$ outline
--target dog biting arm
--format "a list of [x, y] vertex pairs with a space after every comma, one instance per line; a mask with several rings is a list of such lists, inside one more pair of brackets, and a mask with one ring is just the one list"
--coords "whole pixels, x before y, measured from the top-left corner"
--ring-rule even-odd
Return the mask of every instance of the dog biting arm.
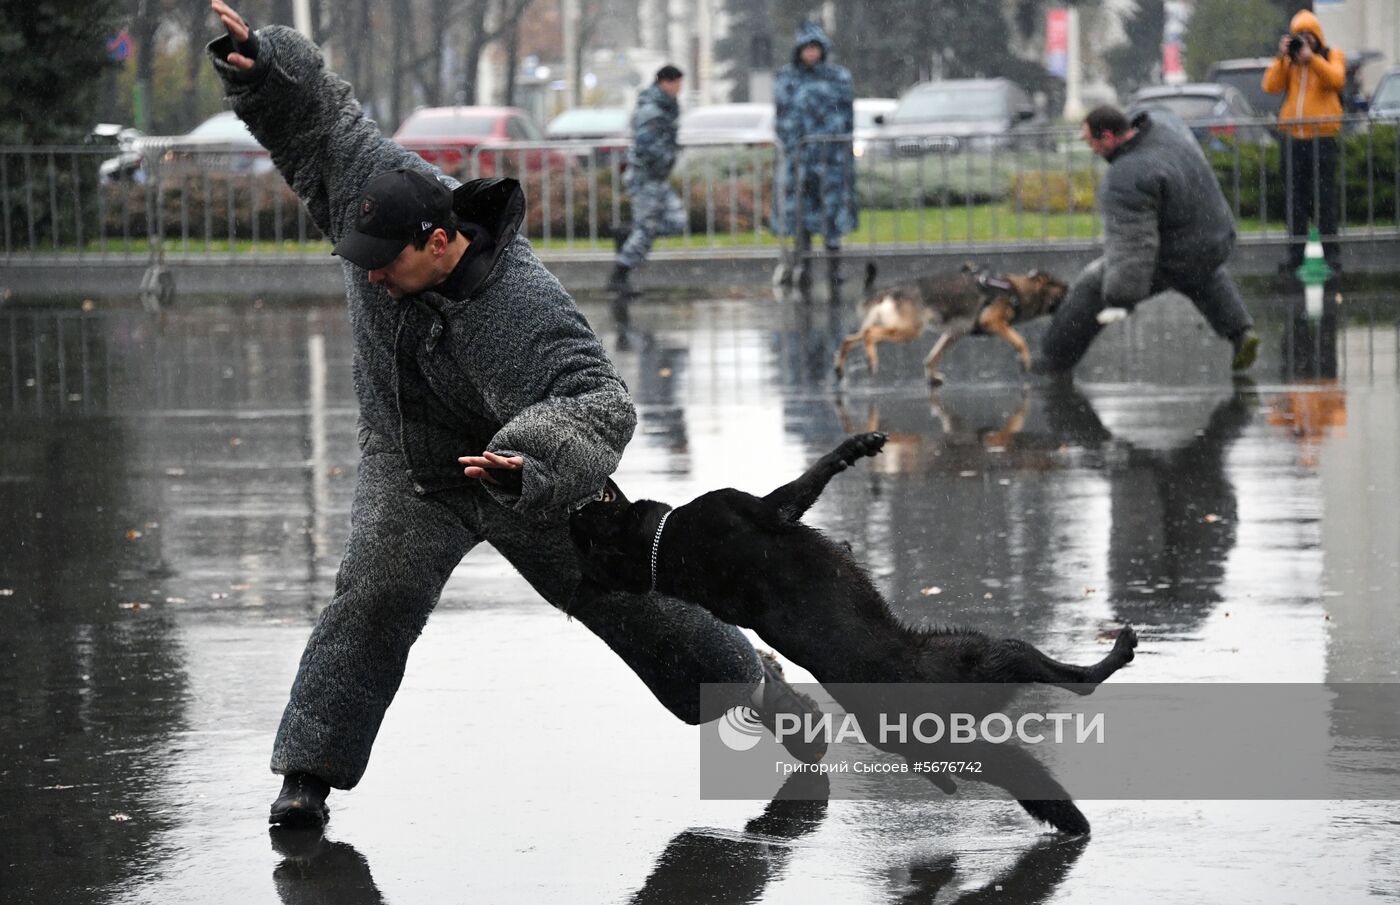
[[513, 341], [515, 367], [504, 369], [473, 357], [467, 364], [476, 385], [483, 389], [487, 402], [504, 423], [488, 445], [488, 451], [503, 459], [520, 459], [519, 482], [515, 487], [486, 484], [487, 492], [517, 513], [567, 511], [593, 496], [616, 467], [637, 423], [635, 409], [623, 383], [581, 315], [572, 309], [544, 310], [526, 321], [522, 299], [514, 299], [519, 320]]

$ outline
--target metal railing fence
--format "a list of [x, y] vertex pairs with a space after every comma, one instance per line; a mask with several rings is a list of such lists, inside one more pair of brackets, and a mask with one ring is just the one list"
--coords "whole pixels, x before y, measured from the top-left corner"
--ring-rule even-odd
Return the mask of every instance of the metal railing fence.
[[[55, 258], [78, 265], [178, 255], [248, 260], [293, 255], [320, 258], [329, 246], [265, 156], [234, 147], [185, 152], [151, 151], [135, 160], [112, 149], [83, 146], [0, 146], [0, 248], [6, 261]], [[852, 152], [861, 225], [845, 242], [877, 254], [963, 246], [1026, 246], [1100, 242], [1103, 228], [1093, 202], [1104, 168], [1072, 128], [1016, 129], [998, 135], [956, 136], [930, 131], [861, 141]], [[419, 150], [458, 178], [511, 174], [524, 183], [527, 197], [526, 235], [552, 252], [611, 254], [614, 233], [629, 222], [624, 142], [535, 142]], [[845, 135], [804, 139], [789, 162], [778, 147], [756, 144], [687, 146], [670, 180], [689, 212], [682, 236], [670, 243], [698, 252], [780, 244], [771, 231], [773, 210], [798, 201], [785, 190], [788, 180], [813, 177], [807, 160], [852, 143]], [[1283, 240], [1289, 233], [1290, 170], [1298, 154], [1314, 222], [1321, 219], [1322, 140], [1281, 141], [1271, 120], [1219, 120], [1194, 128], [1246, 240]], [[1351, 116], [1337, 137], [1335, 195], [1338, 241], [1400, 236], [1400, 120]]]
[[[1014, 245], [1101, 241], [1103, 228], [1094, 200], [1106, 166], [1086, 147], [1077, 128], [1013, 129], [1001, 134], [971, 136], [930, 133], [877, 138], [860, 143], [854, 148], [855, 184], [862, 225], [847, 241], [877, 250], [883, 247], [937, 248], [952, 245]], [[1329, 139], [1320, 136], [1286, 141], [1271, 118], [1216, 120], [1191, 127], [1211, 165], [1243, 238], [1250, 240], [1283, 240], [1291, 234], [1288, 213], [1294, 190], [1291, 170], [1298, 166], [1301, 206], [1308, 222], [1319, 224], [1328, 195], [1322, 162]], [[1324, 241], [1400, 235], [1400, 121], [1393, 118], [1347, 117], [1335, 139], [1337, 156], [1331, 192], [1338, 222], [1335, 232], [1323, 230]], [[827, 158], [852, 140], [844, 136], [814, 136], [799, 143], [789, 178], [813, 178], [802, 163]], [[1300, 128], [1337, 120], [1300, 120]], [[799, 205], [807, 194], [793, 192]]]

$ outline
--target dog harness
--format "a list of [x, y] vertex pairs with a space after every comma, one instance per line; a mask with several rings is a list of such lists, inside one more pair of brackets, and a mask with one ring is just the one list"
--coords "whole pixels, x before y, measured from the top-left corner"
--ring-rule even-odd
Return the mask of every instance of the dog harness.
[[666, 522], [674, 510], [669, 510], [662, 515], [657, 528], [651, 548], [650, 563], [650, 591], [655, 591], [657, 584], [657, 570], [659, 546]]
[[986, 271], [980, 271], [976, 277], [976, 283], [984, 298], [974, 318], [973, 334], [980, 334], [984, 332], [980, 324], [981, 313], [999, 296], [1007, 297], [1012, 308], [1011, 324], [1019, 321], [1022, 309], [1021, 300], [1014, 284], [1007, 277], [994, 275]]

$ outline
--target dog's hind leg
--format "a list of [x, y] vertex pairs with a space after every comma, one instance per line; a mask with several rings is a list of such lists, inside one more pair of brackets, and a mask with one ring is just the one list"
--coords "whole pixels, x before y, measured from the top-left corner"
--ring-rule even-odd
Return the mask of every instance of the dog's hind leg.
[[873, 432], [849, 437], [830, 453], [826, 454], [797, 479], [774, 490], [764, 498], [765, 502], [775, 507], [780, 517], [787, 521], [797, 521], [814, 504], [831, 478], [856, 462], [859, 458], [876, 455], [883, 447], [887, 438], [883, 433]]
[[1030, 816], [1063, 832], [1076, 835], [1087, 835], [1091, 825], [1059, 781], [1032, 752], [1024, 748], [981, 742], [976, 742], [961, 757], [978, 760], [982, 766], [982, 774], [970, 774], [968, 778], [981, 780], [999, 786], [1015, 797]]
[[952, 345], [967, 334], [967, 329], [947, 328], [941, 334], [933, 347], [925, 359], [924, 366], [928, 381], [931, 386], [941, 386], [946, 378], [938, 369], [938, 365], [941, 359]]
[[1059, 831], [1074, 835], [1088, 835], [1091, 830], [1088, 820], [1072, 800], [1018, 799], [1018, 803], [1025, 809], [1028, 814], [1037, 820], [1049, 824]]
[[[967, 743], [932, 745], [917, 757], [921, 760], [956, 760], [977, 765], [977, 772], [960, 773], [960, 778], [993, 785], [1007, 792], [1036, 820], [1049, 824], [1061, 832], [1078, 835], [1089, 834], [1089, 822], [1073, 801], [1070, 794], [1044, 763], [1028, 748], [978, 740]], [[942, 789], [937, 774], [930, 772], [926, 776]]]
[[879, 358], [876, 346], [884, 342], [908, 342], [918, 337], [923, 329], [922, 324], [912, 323], [906, 323], [892, 327], [884, 326], [875, 326], [865, 331], [864, 338], [864, 350], [869, 366], [871, 374], [878, 374]]
[[860, 330], [844, 337], [835, 356], [834, 367], [835, 375], [839, 378], [844, 377], [845, 363], [851, 349], [864, 341], [864, 334], [868, 328], [863, 326]]
[[1027, 343], [1010, 324], [1005, 312], [998, 307], [986, 309], [980, 323], [984, 330], [1003, 339], [1015, 348], [1022, 367], [1023, 372], [1029, 372], [1031, 365], [1031, 354]]
[[1037, 682], [1062, 687], [1083, 695], [1090, 694], [1096, 686], [1133, 660], [1137, 639], [1135, 631], [1129, 626], [1125, 626], [1120, 631], [1113, 648], [1103, 660], [1091, 666], [1080, 666], [1056, 661], [1028, 643], [1013, 638], [994, 642], [982, 666], [991, 674], [980, 681], [1011, 682]]

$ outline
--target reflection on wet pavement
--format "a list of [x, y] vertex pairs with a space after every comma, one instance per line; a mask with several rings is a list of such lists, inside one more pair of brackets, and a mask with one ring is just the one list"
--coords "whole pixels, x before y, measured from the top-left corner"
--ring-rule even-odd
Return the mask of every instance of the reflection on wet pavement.
[[[672, 721], [600, 643], [539, 600], [494, 552], [481, 547], [455, 573], [415, 653], [362, 787], [332, 799], [335, 814], [325, 839], [266, 836], [269, 745], [303, 641], [330, 588], [346, 533], [356, 456], [347, 328], [338, 301], [290, 308], [195, 308], [152, 320], [136, 311], [9, 311], [0, 317], [0, 496], [7, 514], [0, 574], [0, 818], [11, 828], [0, 862], [0, 900], [7, 902], [539, 902], [1318, 901], [1400, 896], [1392, 802], [1083, 802], [1096, 834], [1086, 843], [1041, 836], [1011, 802], [697, 801], [695, 730]], [[1350, 297], [1310, 325], [1293, 299], [1260, 293], [1249, 300], [1266, 344], [1250, 380], [1231, 380], [1225, 348], [1183, 304], [1151, 304], [1104, 332], [1074, 382], [1021, 382], [1012, 357], [991, 339], [960, 342], [943, 363], [950, 383], [932, 395], [921, 383], [921, 344], [883, 349], [878, 378], [854, 364], [840, 387], [830, 374], [834, 344], [855, 319], [854, 306], [765, 298], [584, 307], [636, 395], [642, 419], [618, 477], [629, 494], [680, 502], [721, 485], [763, 493], [794, 476], [847, 432], [877, 428], [891, 436], [886, 453], [834, 481], [808, 519], [851, 545], [903, 619], [1023, 637], [1061, 660], [1097, 660], [1106, 629], [1131, 621], [1144, 639], [1136, 663], [1113, 681], [1400, 681], [1398, 307], [1384, 295]]]

